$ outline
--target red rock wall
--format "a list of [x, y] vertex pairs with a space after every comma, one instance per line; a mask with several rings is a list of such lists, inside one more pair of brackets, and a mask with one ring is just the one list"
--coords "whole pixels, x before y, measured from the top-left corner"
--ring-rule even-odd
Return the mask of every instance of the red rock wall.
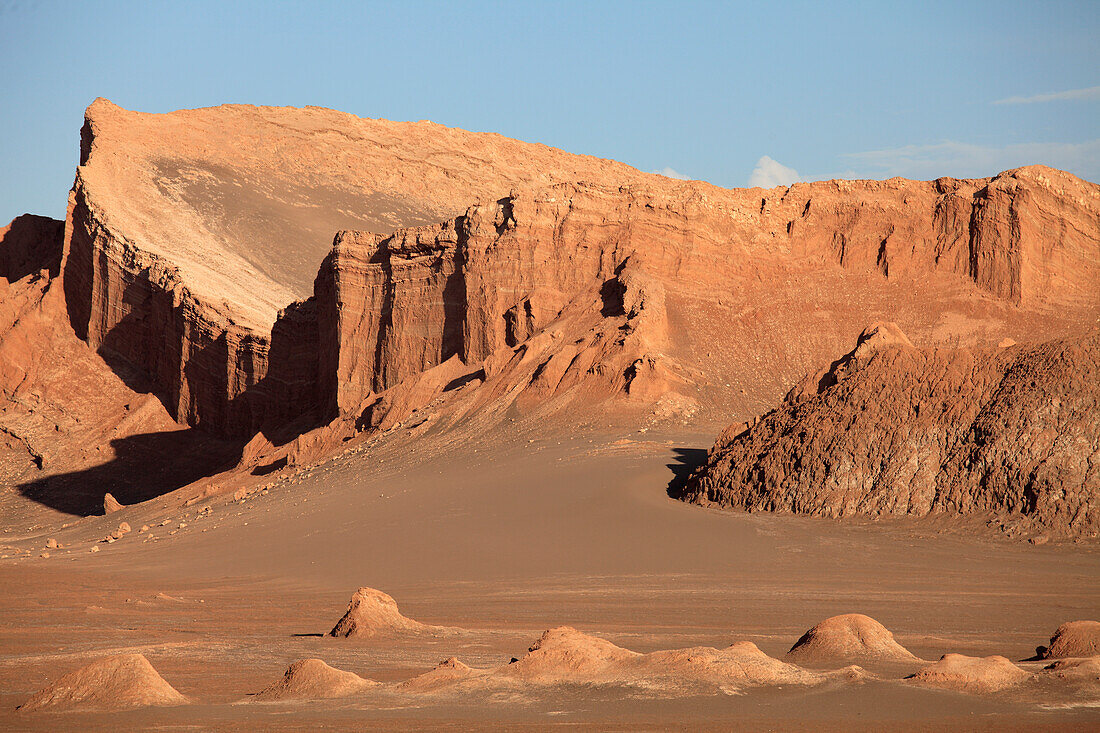
[[764, 192], [678, 189], [671, 192], [572, 184], [516, 194], [492, 204], [471, 207], [465, 215], [440, 225], [400, 230], [390, 237], [343, 231], [318, 275], [322, 394], [344, 412], [354, 410], [364, 398], [455, 355], [474, 365], [502, 348], [515, 346], [559, 316], [569, 304], [589, 303], [615, 316], [616, 274], [624, 268], [680, 298], [734, 298], [747, 283], [785, 277], [788, 266], [800, 261], [880, 273], [884, 279], [916, 281], [932, 276], [971, 282], [993, 296], [1039, 312], [1071, 308], [1087, 314], [1100, 308], [1094, 296], [1100, 277], [1100, 198], [1097, 187], [1050, 169], [1028, 169], [986, 181], [829, 181]]
[[[66, 231], [64, 286], [69, 317], [77, 335], [103, 354], [109, 363], [118, 358], [144, 372], [176, 421], [232, 436], [250, 436], [261, 428], [301, 417], [315, 408], [317, 330], [312, 304], [293, 304], [281, 314], [270, 335], [256, 333], [235, 323], [230, 313], [195, 298], [170, 265], [114, 235], [87, 197], [78, 177], [72, 196]], [[278, 363], [273, 369], [269, 362], [274, 350]]]

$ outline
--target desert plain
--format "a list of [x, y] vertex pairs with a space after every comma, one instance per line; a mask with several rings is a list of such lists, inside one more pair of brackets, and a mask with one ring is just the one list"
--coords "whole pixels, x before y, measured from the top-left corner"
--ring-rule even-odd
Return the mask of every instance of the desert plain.
[[65, 222], [22, 216], [5, 229], [0, 247], [0, 512], [0, 725], [10, 730], [317, 729], [1051, 730], [1100, 728], [1100, 186], [1040, 165], [964, 180], [827, 181], [767, 189], [723, 189], [501, 137], [418, 123], [375, 121], [317, 108], [222, 107], [152, 115], [95, 100], [74, 143], [82, 151]]

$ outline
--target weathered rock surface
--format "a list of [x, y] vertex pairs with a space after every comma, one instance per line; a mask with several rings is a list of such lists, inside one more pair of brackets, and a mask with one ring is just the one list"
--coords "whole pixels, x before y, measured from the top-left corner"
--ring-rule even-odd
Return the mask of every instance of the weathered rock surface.
[[901, 662], [915, 662], [920, 660], [897, 642], [890, 631], [872, 618], [861, 614], [847, 614], [828, 618], [808, 630], [791, 648], [785, 658], [790, 661], [802, 664], [827, 664], [831, 662], [865, 665], [870, 662], [882, 661]]
[[152, 706], [176, 706], [190, 702], [160, 676], [142, 654], [122, 654], [96, 660], [90, 664], [66, 675], [37, 693], [19, 708], [21, 712], [52, 711], [61, 710], [110, 711]]
[[252, 697], [250, 701], [265, 702], [292, 700], [315, 700], [339, 698], [356, 694], [379, 685], [375, 682], [366, 679], [354, 673], [333, 668], [320, 659], [312, 658], [295, 661], [287, 670], [282, 678]]
[[1087, 620], [1062, 623], [1051, 637], [1049, 645], [1037, 648], [1037, 657], [1044, 659], [1055, 659], [1079, 657], [1091, 657], [1100, 654], [1100, 622]]
[[333, 637], [350, 637], [369, 638], [377, 636], [389, 636], [409, 634], [424, 634], [437, 635], [453, 633], [454, 629], [426, 624], [407, 618], [400, 613], [396, 602], [391, 596], [373, 588], [362, 587], [358, 589], [353, 595], [346, 613], [328, 634]]
[[938, 661], [922, 669], [907, 679], [916, 684], [955, 690], [971, 693], [992, 693], [1015, 687], [1030, 679], [1031, 675], [1002, 656], [974, 657], [952, 653], [945, 655]]
[[450, 129], [431, 124], [367, 120], [329, 110], [227, 106], [157, 115], [128, 112], [101, 98], [88, 107], [81, 143], [81, 163], [70, 200], [65, 290], [74, 329], [95, 348], [111, 351], [148, 373], [178, 421], [247, 436], [259, 428], [296, 416], [312, 407], [316, 365], [316, 326], [309, 300], [312, 281], [336, 231], [352, 227], [381, 232], [451, 217], [481, 197], [500, 197], [516, 184], [543, 184], [580, 179], [630, 181], [646, 176], [628, 166], [490, 135]]
[[1007, 514], [1025, 517], [1044, 530], [1067, 536], [1093, 536], [1100, 528], [1100, 376], [1100, 332], [1028, 346], [972, 348], [913, 348], [893, 325], [879, 325], [862, 333], [855, 350], [794, 388], [779, 407], [750, 424], [734, 425], [717, 440], [704, 465], [676, 492], [687, 501], [750, 510], [784, 511], [837, 517], [857, 515], [924, 515], [934, 512]]
[[[226, 107], [152, 115], [128, 112], [99, 99], [89, 108], [67, 230], [66, 295], [74, 327], [94, 347], [120, 356], [147, 374], [177, 420], [242, 437], [324, 409], [357, 410], [365, 398], [456, 354], [469, 366], [506, 345], [514, 346], [557, 318], [566, 307], [604, 309], [600, 289], [627, 264], [640, 276], [660, 272], [649, 299], [668, 297], [670, 308], [722, 301], [743, 312], [757, 284], [836, 265], [896, 281], [928, 275], [961, 276], [1004, 301], [1070, 318], [1094, 312], [1100, 200], [1096, 187], [1052, 169], [1027, 168], [979, 181], [825, 182], [769, 191], [733, 191], [641, 173], [627, 166], [501, 138], [430, 125], [366, 120], [321, 109]], [[642, 375], [613, 375], [638, 397], [657, 395], [681, 379], [660, 357], [639, 353], [626, 365]], [[342, 235], [319, 275], [315, 303], [307, 285], [337, 229], [361, 231]], [[566, 338], [595, 338], [580, 328]], [[545, 373], [550, 381], [567, 363]], [[389, 233], [408, 224], [422, 228]]]
[[[99, 433], [111, 435], [96, 457], [125, 453], [136, 461], [192, 433], [169, 436], [163, 411], [148, 403], [154, 393], [177, 422], [234, 440], [217, 451], [216, 471], [235, 465], [240, 470], [323, 456], [356, 429], [389, 429], [432, 405], [463, 398], [464, 415], [497, 404], [550, 411], [572, 402], [591, 408], [617, 396], [621, 405], [675, 411], [754, 411], [835, 350], [854, 326], [879, 317], [898, 321], [915, 339], [983, 344], [1078, 333], [1100, 315], [1095, 292], [1100, 270], [1100, 188], [1056, 170], [1034, 166], [979, 180], [822, 182], [769, 190], [728, 190], [646, 174], [624, 165], [503, 138], [431, 125], [367, 120], [326, 110], [229, 106], [159, 115], [136, 114], [99, 99], [88, 108], [77, 172], [55, 276], [19, 280], [19, 295], [0, 294], [0, 303], [36, 318], [12, 317], [23, 343], [41, 338], [30, 326], [60, 328], [63, 317], [92, 351], [77, 358], [109, 362], [95, 401], [113, 405], [95, 411]], [[115, 473], [88, 475], [72, 449], [53, 462], [102, 497]], [[33, 475], [38, 430], [19, 425], [8, 452], [23, 455], [18, 480]], [[67, 323], [51, 337], [49, 353], [77, 353]], [[0, 259], [4, 267], [26, 270], [26, 246], [14, 245]], [[28, 352], [12, 349], [7, 372], [27, 371]], [[59, 485], [34, 479], [33, 493], [57, 493]], [[190, 475], [181, 467], [162, 485], [175, 486]], [[28, 219], [26, 231], [50, 228]]]

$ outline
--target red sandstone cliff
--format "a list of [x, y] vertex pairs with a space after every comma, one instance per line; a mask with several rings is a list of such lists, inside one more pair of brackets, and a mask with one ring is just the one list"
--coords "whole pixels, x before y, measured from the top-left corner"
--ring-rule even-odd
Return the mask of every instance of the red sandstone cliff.
[[[65, 230], [61, 276], [68, 319], [79, 338], [158, 395], [176, 421], [243, 442], [261, 429], [287, 438], [339, 416], [361, 427], [388, 425], [451, 393], [455, 384], [478, 385], [476, 403], [547, 409], [574, 401], [591, 408], [613, 397], [619, 406], [648, 406], [669, 397], [678, 408], [722, 414], [756, 412], [869, 319], [893, 319], [921, 341], [987, 344], [1004, 338], [1048, 338], [1083, 332], [1100, 316], [1100, 188], [1059, 171], [1036, 166], [970, 181], [832, 181], [765, 190], [728, 190], [641, 173], [627, 166], [501, 138], [430, 125], [366, 120], [325, 110], [231, 106], [158, 115], [132, 113], [99, 99], [88, 110]], [[349, 428], [334, 426], [301, 438], [316, 452]]]

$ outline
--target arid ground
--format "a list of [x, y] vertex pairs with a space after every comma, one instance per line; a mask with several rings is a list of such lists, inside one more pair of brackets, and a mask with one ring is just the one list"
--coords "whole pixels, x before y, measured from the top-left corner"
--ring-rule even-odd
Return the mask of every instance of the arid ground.
[[824, 730], [1023, 730], [1100, 728], [1100, 186], [1042, 165], [975, 179], [801, 182], [767, 189], [723, 189], [501, 137], [432, 125], [366, 119], [319, 108], [222, 107], [143, 115], [99, 98], [87, 110], [66, 221], [21, 215], [0, 235], [0, 728], [14, 730], [513, 728]]

